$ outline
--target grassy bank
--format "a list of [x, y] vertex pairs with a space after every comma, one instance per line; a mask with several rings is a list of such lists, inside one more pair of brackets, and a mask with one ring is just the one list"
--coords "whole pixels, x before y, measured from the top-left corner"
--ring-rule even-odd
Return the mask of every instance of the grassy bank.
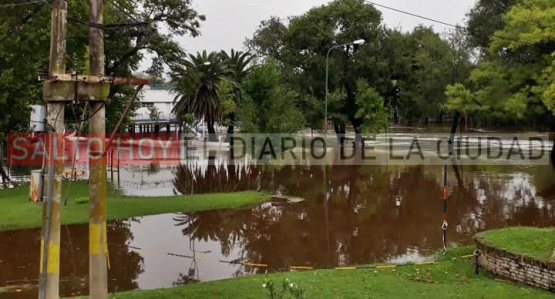
[[498, 248], [523, 255], [540, 259], [547, 260], [551, 258], [554, 251], [555, 241], [555, 229], [551, 228], [517, 227], [510, 227], [501, 229], [482, 232], [477, 235], [477, 237], [485, 241], [494, 245]]
[[[262, 193], [249, 191], [245, 192], [180, 196], [170, 197], [138, 197], [124, 196], [109, 188], [107, 195], [107, 219], [119, 219], [137, 216], [151, 215], [175, 212], [188, 212], [213, 209], [237, 208], [254, 204], [269, 199], [268, 195]], [[42, 205], [28, 202], [29, 186], [22, 186], [12, 189], [0, 190], [0, 231], [27, 228], [40, 227], [41, 219]], [[72, 183], [67, 206], [62, 206], [61, 216], [63, 224], [88, 223], [88, 204], [77, 204], [73, 199], [81, 197], [88, 197], [88, 185], [83, 182]], [[65, 183], [63, 193], [64, 197], [68, 186]]]
[[381, 269], [373, 268], [357, 270], [321, 270], [305, 272], [294, 272], [253, 276], [205, 283], [201, 283], [173, 288], [147, 291], [135, 291], [116, 294], [116, 298], [265, 298], [267, 291], [261, 287], [268, 280], [272, 280], [278, 287], [286, 277], [298, 287], [306, 290], [306, 298], [460, 298], [553, 298], [553, 294], [548, 292], [496, 280], [483, 273], [474, 276], [471, 259], [463, 259], [459, 257], [473, 253], [473, 247], [464, 247], [451, 250], [447, 255], [438, 257], [438, 263], [430, 265], [414, 265], [399, 266], [394, 269]]

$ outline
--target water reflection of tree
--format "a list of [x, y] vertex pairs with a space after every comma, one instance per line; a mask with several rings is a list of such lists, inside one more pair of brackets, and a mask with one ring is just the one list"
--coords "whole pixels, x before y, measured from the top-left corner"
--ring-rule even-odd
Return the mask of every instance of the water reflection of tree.
[[[555, 216], [552, 200], [545, 198], [541, 188], [545, 188], [541, 183], [546, 172], [551, 176], [549, 167], [538, 167], [519, 169], [505, 169], [505, 173], [498, 170], [494, 172], [483, 172], [482, 167], [470, 166], [463, 166], [461, 173], [461, 178], [456, 186], [454, 196], [457, 201], [456, 217], [462, 233], [468, 238], [477, 232], [489, 228], [505, 227], [512, 225], [550, 226]], [[458, 192], [464, 190], [466, 192]]]
[[[37, 277], [39, 262], [40, 230], [33, 229], [0, 233], [3, 240], [0, 244], [0, 286], [6, 285], [8, 281], [27, 279]], [[69, 296], [73, 294], [88, 294], [88, 268], [89, 264], [88, 249], [88, 225], [74, 225], [62, 228], [61, 259], [61, 279], [60, 292], [62, 296]], [[128, 242], [133, 239], [133, 235], [129, 228], [129, 221], [113, 221], [107, 226], [111, 268], [109, 272], [109, 291], [117, 291], [131, 290], [138, 288], [137, 281], [138, 276], [144, 271], [143, 264], [143, 258], [137, 253], [127, 247]], [[23, 281], [20, 283], [31, 283], [35, 282]]]
[[219, 241], [221, 245], [221, 252], [224, 256], [228, 256], [231, 250], [243, 233], [243, 228], [242, 221], [248, 221], [248, 218], [244, 217], [233, 210], [216, 210], [189, 214], [180, 214], [174, 217], [177, 226], [185, 226], [182, 230], [183, 234], [194, 240], [210, 241]]
[[[184, 225], [183, 233], [197, 240], [218, 240], [222, 247], [222, 254], [227, 256], [234, 247], [241, 249], [241, 256], [251, 261], [268, 264], [275, 269], [282, 266], [311, 264], [317, 266], [331, 266], [343, 264], [369, 263], [403, 255], [415, 248], [430, 251], [441, 247], [441, 223], [443, 215], [442, 176], [443, 167], [420, 166], [408, 167], [352, 166], [334, 166], [327, 169], [327, 177], [324, 181], [324, 166], [284, 166], [272, 168], [274, 184], [281, 187], [291, 195], [304, 198], [308, 201], [299, 204], [278, 206], [267, 204], [247, 210], [206, 211], [176, 217], [177, 225]], [[520, 204], [518, 197], [532, 197], [531, 183], [511, 184], [515, 199], [507, 200], [506, 195], [509, 189], [498, 176], [477, 173], [466, 167], [457, 180], [450, 171], [451, 182], [448, 215], [450, 225], [447, 239], [453, 242], [469, 241], [469, 237], [479, 230], [515, 224], [548, 225], [554, 220], [553, 210], [533, 199]], [[272, 174], [263, 167], [263, 186], [270, 189]], [[327, 190], [330, 195], [328, 216], [323, 211], [324, 195]], [[399, 195], [402, 199], [401, 207], [396, 207], [394, 196]], [[329, 235], [325, 230], [328, 225]]]
[[[326, 219], [321, 206], [313, 203], [322, 199], [324, 186], [316, 187], [322, 181], [323, 168], [318, 166], [297, 168], [285, 167], [275, 170], [275, 179], [294, 196], [301, 196], [310, 200], [304, 203], [282, 207], [267, 205], [243, 211], [215, 211], [194, 213], [187, 219], [177, 219], [178, 224], [185, 225], [184, 233], [198, 239], [220, 240], [222, 247], [222, 254], [227, 255], [230, 248], [236, 245], [240, 246], [249, 260], [279, 266], [304, 264], [308, 261], [321, 266], [328, 266], [346, 262], [344, 256], [349, 256], [348, 260], [368, 260], [369, 255], [379, 259], [390, 255], [396, 251], [406, 252], [408, 246], [422, 246], [422, 233], [407, 232], [406, 228], [399, 230], [394, 227], [404, 226], [407, 218], [401, 213], [401, 222], [392, 209], [393, 203], [389, 201], [389, 177], [379, 168], [360, 170], [355, 166], [336, 168], [330, 170], [331, 177], [328, 184], [331, 191], [330, 219]], [[415, 183], [422, 193], [436, 193], [439, 199], [440, 190], [434, 180], [431, 185], [420, 178], [423, 176], [414, 175]], [[322, 230], [326, 221], [331, 224], [333, 252], [326, 252], [328, 247], [326, 235]], [[417, 217], [430, 214], [415, 211], [409, 214]], [[400, 234], [405, 233], [404, 241], [407, 245], [400, 247]], [[429, 227], [430, 231], [437, 235], [437, 224]], [[384, 246], [384, 242], [394, 244], [390, 246]], [[303, 179], [315, 183], [306, 184]], [[400, 191], [408, 195], [407, 189]], [[426, 189], [421, 185], [432, 186]], [[416, 205], [413, 210], [421, 209]], [[430, 210], [426, 206], [422, 210]], [[395, 246], [399, 250], [391, 250]]]
[[160, 172], [160, 163], [157, 161], [153, 161], [155, 162], [152, 162], [148, 165], [147, 172], [149, 176], [154, 175]]
[[204, 167], [197, 164], [181, 165], [176, 168], [174, 179], [174, 190], [182, 194], [194, 194], [238, 191], [254, 189], [255, 180], [257, 173], [254, 169], [256, 167], [246, 166], [238, 167], [220, 164], [218, 165], [210, 164]]
[[[107, 229], [109, 246], [110, 268], [108, 272], [109, 286], [109, 291], [115, 291], [132, 290], [138, 288], [137, 279], [140, 274], [144, 272], [143, 263], [143, 258], [136, 252], [131, 250], [127, 246], [134, 238], [130, 228], [130, 221], [118, 220], [108, 224]], [[76, 260], [72, 263], [61, 263], [61, 271], [63, 277], [64, 273], [72, 273], [68, 275], [75, 282], [79, 281], [79, 284], [62, 284], [61, 290], [63, 294], [79, 293], [84, 294], [88, 294], [88, 225], [78, 225], [70, 228], [74, 248], [67, 248], [67, 250], [74, 250], [76, 255]], [[62, 250], [62, 256], [64, 256], [63, 248]]]

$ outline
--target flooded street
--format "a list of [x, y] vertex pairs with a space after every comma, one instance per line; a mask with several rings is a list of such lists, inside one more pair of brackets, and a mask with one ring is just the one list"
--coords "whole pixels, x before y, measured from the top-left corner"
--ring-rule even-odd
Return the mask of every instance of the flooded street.
[[[423, 260], [442, 248], [443, 190], [443, 166], [255, 166], [215, 164], [219, 165], [140, 166], [121, 168], [120, 190], [129, 195], [158, 195], [193, 194], [261, 189], [276, 193], [304, 198], [304, 202], [290, 204], [273, 202], [239, 210], [206, 211], [187, 214], [170, 214], [135, 218], [111, 222], [108, 229], [110, 266], [109, 275], [109, 292], [168, 287], [202, 281], [207, 281], [265, 272], [264, 268], [241, 266], [237, 262], [267, 264], [269, 271], [285, 270], [290, 266], [309, 266], [320, 268], [380, 262], [398, 263]], [[483, 230], [516, 225], [552, 226], [555, 221], [555, 193], [554, 174], [551, 166], [466, 166], [448, 167], [449, 188], [447, 240], [450, 246], [472, 243], [472, 235]], [[0, 232], [0, 286], [14, 286], [13, 290], [22, 289], [22, 293], [11, 293], [9, 297], [37, 297], [40, 229]], [[62, 228], [62, 273], [61, 295], [66, 296], [88, 293], [88, 225], [73, 225]]]

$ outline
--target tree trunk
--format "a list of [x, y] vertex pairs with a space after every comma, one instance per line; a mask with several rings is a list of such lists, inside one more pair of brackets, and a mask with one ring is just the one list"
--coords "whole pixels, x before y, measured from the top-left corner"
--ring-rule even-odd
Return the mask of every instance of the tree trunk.
[[4, 164], [1, 158], [0, 161], [0, 173], [2, 177], [2, 180], [4, 188], [7, 188], [10, 181], [11, 181], [9, 177], [4, 168]]
[[[552, 167], [555, 169], [555, 140], [553, 143], [551, 152], [550, 157]], [[554, 132], [553, 128], [550, 135], [553, 136]], [[554, 252], [555, 254], [555, 251]]]
[[219, 141], [218, 140], [214, 126], [214, 122], [210, 120], [207, 123], [208, 137], [208, 141], [215, 142]]
[[234, 125], [229, 125], [227, 131], [225, 142], [229, 143], [231, 147], [232, 145], [233, 147], [233, 140], [230, 138], [233, 136], [234, 132]]
[[233, 147], [230, 147], [229, 156], [229, 160], [227, 166], [227, 181], [228, 189], [225, 190], [225, 192], [233, 192], [237, 191], [239, 183], [238, 182], [237, 170], [234, 159], [234, 151]]
[[355, 126], [357, 127], [354, 127], [355, 135], [355, 142], [354, 144], [355, 148], [362, 148], [363, 142], [363, 135], [361, 131], [359, 126]]
[[458, 112], [456, 112], [453, 118], [452, 126], [451, 127], [450, 136], [448, 144], [448, 151], [451, 156], [453, 154], [454, 140], [457, 129], [458, 124], [460, 117], [460, 113]]
[[235, 115], [233, 114], [231, 114], [229, 118], [230, 118], [230, 124], [228, 127], [225, 142], [229, 143], [231, 147], [233, 145], [231, 137], [233, 136], [234, 132]]
[[344, 144], [346, 129], [345, 131], [345, 126], [343, 125], [334, 124], [334, 128], [336, 133], [338, 144], [339, 146], [343, 146]]
[[361, 119], [351, 118], [351, 122], [353, 126], [353, 128], [355, 132], [355, 140], [354, 147], [355, 145], [355, 150], [362, 147], [363, 143], [363, 135], [360, 129], [362, 125], [362, 121]]
[[0, 174], [2, 178], [2, 183], [3, 181], [4, 188], [7, 188], [9, 183], [11, 182], [11, 178], [10, 180], [8, 173], [5, 170], [4, 159], [3, 150], [4, 144], [2, 143], [0, 143]]
[[468, 116], [465, 116], [465, 132], [468, 132]]

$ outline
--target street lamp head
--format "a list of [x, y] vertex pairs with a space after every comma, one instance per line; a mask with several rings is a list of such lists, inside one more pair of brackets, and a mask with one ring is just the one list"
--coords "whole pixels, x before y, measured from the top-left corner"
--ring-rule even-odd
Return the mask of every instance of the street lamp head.
[[365, 43], [365, 40], [363, 39], [360, 39], [353, 41], [352, 44], [357, 45], [361, 45]]

